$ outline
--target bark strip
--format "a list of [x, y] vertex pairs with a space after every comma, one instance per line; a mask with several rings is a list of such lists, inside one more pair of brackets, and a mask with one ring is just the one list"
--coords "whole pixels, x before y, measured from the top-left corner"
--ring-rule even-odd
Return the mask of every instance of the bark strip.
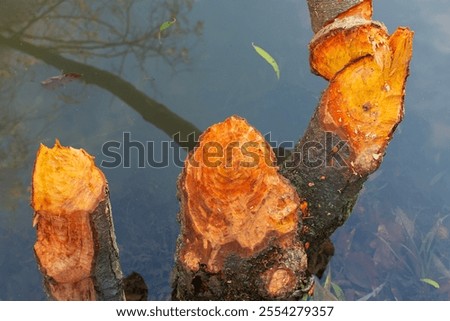
[[122, 283], [122, 276], [112, 218], [107, 182], [103, 174], [94, 164], [93, 157], [83, 150], [60, 146], [58, 139], [52, 149], [41, 144], [36, 157], [32, 180], [32, 206], [35, 212], [33, 222], [37, 232], [37, 240], [34, 246], [38, 266], [44, 277], [44, 284], [49, 297], [56, 300], [124, 300], [124, 293]]

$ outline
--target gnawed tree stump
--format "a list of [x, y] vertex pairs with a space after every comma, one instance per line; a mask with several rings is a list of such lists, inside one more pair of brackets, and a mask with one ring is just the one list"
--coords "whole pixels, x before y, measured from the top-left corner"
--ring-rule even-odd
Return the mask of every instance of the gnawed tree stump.
[[321, 8], [325, 3], [338, 9], [334, 11], [335, 17], [328, 15], [326, 19], [318, 18], [312, 21], [316, 34], [310, 44], [310, 62], [313, 71], [331, 82], [326, 89], [303, 137], [297, 144], [290, 158], [284, 162], [281, 173], [291, 181], [302, 194], [308, 205], [308, 219], [304, 220], [301, 238], [307, 246], [310, 272], [316, 273], [322, 269], [327, 261], [319, 258], [321, 250], [325, 248], [325, 256], [333, 254], [328, 238], [349, 216], [362, 186], [370, 174], [379, 167], [395, 129], [402, 119], [404, 113], [403, 106], [406, 80], [412, 52], [413, 32], [406, 28], [399, 28], [390, 36], [382, 23], [370, 21], [372, 1], [330, 1], [308, 0], [309, 8]]
[[49, 296], [56, 300], [123, 300], [122, 273], [120, 266], [111, 212], [107, 182], [104, 175], [94, 164], [93, 157], [83, 150], [61, 146], [58, 140], [52, 149], [41, 144], [37, 153], [32, 180], [32, 206], [35, 212], [33, 222], [37, 230], [37, 239], [34, 248], [39, 268], [44, 277], [45, 287]]
[[223, 122], [210, 127], [202, 134], [198, 147], [186, 159], [184, 169], [178, 180], [178, 190], [180, 201], [179, 219], [181, 224], [181, 231], [177, 246], [173, 298], [177, 300], [241, 300], [296, 299], [302, 297], [312, 287], [312, 280], [306, 271], [307, 262], [304, 247], [297, 234], [298, 226], [301, 222], [301, 201], [295, 190], [286, 179], [278, 173], [274, 154], [262, 135], [241, 118], [233, 116]]
[[[240, 147], [247, 141], [260, 141], [249, 134], [254, 133], [241, 118], [233, 117], [210, 128], [203, 136], [198, 150], [189, 156], [178, 185], [181, 208], [180, 214], [181, 232], [177, 249], [173, 298], [179, 299], [289, 299], [301, 297], [307, 287], [309, 274], [303, 270], [305, 261], [303, 252], [305, 248], [308, 255], [308, 272], [320, 275], [334, 251], [329, 237], [349, 216], [364, 182], [380, 165], [395, 129], [402, 119], [404, 92], [412, 50], [413, 32], [406, 28], [400, 28], [390, 36], [383, 24], [371, 21], [372, 0], [348, 0], [332, 1], [308, 0], [314, 29], [317, 33], [310, 45], [312, 71], [330, 81], [304, 135], [289, 158], [284, 161], [280, 173], [292, 183], [303, 199], [289, 198], [300, 205], [296, 233], [282, 223], [284, 232], [265, 220], [264, 212], [270, 211], [254, 204], [270, 204], [264, 197], [276, 194], [285, 201], [284, 192], [270, 193], [263, 192], [270, 184], [259, 185], [270, 171], [249, 169], [234, 162], [253, 155], [268, 155], [251, 153]], [[279, 219], [286, 216], [289, 205], [273, 201], [272, 213], [281, 213]], [[294, 252], [301, 267], [299, 277], [289, 281], [289, 275], [296, 275], [296, 271], [286, 271], [285, 266], [295, 267], [292, 257]], [[235, 150], [236, 146], [240, 154], [224, 153]], [[264, 210], [255, 216], [254, 208]], [[292, 247], [298, 250], [286, 254]], [[288, 257], [289, 266], [282, 262]], [[205, 166], [205, 159], [210, 162]]]

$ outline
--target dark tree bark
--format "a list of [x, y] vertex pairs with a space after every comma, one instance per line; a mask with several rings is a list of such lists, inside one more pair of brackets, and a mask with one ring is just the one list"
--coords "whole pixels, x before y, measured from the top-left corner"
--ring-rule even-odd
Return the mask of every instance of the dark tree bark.
[[342, 14], [348, 11], [352, 8], [363, 3], [372, 2], [372, 0], [311, 0], [307, 0], [308, 5], [311, 19], [312, 30], [316, 33], [323, 27], [327, 24], [331, 22], [337, 17]]

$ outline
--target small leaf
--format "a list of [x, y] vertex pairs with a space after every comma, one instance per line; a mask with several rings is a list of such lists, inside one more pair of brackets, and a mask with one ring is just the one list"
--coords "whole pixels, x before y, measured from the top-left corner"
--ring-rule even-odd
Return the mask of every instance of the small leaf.
[[430, 285], [437, 289], [441, 288], [440, 287], [439, 283], [434, 280], [433, 280], [429, 278], [421, 278], [420, 280], [425, 283]]
[[167, 29], [173, 25], [176, 21], [176, 20], [175, 16], [171, 21], [166, 21], [161, 24], [159, 28], [158, 37], [159, 42], [161, 45], [161, 35], [162, 31], [166, 30]]
[[262, 58], [266, 60], [266, 62], [270, 64], [274, 70], [278, 79], [280, 79], [280, 71], [277, 63], [275, 59], [266, 51], [262, 48], [252, 43], [252, 45], [255, 50]]
[[49, 89], [54, 89], [64, 85], [74, 80], [81, 78], [83, 76], [81, 75], [82, 74], [70, 72], [72, 73], [65, 73], [57, 76], [53, 76], [43, 81], [41, 81], [41, 85], [46, 88]]
[[176, 22], [176, 18], [174, 18], [170, 21], [166, 21], [160, 25], [159, 30], [161, 32], [170, 27]]
[[333, 282], [332, 281], [331, 285], [335, 294], [336, 294], [336, 298], [341, 301], [344, 301], [345, 299], [345, 295], [341, 287], [337, 284]]

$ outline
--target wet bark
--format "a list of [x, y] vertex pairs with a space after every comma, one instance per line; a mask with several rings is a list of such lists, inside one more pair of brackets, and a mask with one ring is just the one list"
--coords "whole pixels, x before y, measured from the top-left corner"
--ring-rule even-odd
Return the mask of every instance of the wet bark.
[[336, 17], [352, 8], [353, 7], [366, 1], [367, 0], [307, 0], [308, 5], [311, 19], [311, 24], [312, 28], [315, 33], [317, 32], [328, 23], [332, 22]]

